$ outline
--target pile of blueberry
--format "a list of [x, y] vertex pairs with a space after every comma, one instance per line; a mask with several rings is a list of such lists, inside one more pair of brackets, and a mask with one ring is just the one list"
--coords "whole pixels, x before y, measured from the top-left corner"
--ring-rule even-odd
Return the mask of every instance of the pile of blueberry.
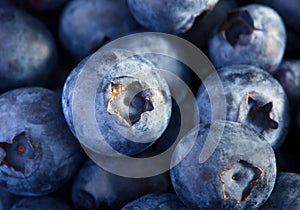
[[[0, 0], [0, 210], [172, 210], [223, 209], [300, 210], [300, 43], [300, 0], [38, 0]], [[190, 44], [192, 51], [203, 51], [203, 58], [196, 58], [182, 45], [174, 45], [174, 40]], [[201, 67], [196, 69], [183, 61], [192, 61]], [[208, 74], [202, 73], [206, 67], [214, 70]]]

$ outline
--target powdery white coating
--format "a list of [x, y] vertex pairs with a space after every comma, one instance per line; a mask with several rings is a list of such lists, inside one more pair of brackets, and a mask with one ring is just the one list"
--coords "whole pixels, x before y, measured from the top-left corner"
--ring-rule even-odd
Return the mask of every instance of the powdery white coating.
[[40, 209], [47, 210], [72, 210], [72, 208], [66, 204], [59, 200], [55, 198], [49, 197], [37, 197], [35, 198], [24, 198], [20, 200], [19, 200], [12, 206], [11, 210], [42, 210]]
[[131, 15], [127, 6], [126, 0], [119, 0], [115, 1], [109, 0], [75, 0], [69, 2], [62, 13], [60, 22], [59, 31], [60, 39], [64, 47], [74, 55], [79, 60], [92, 53], [107, 41], [106, 39], [114, 39], [126, 34], [136, 29], [138, 25]]
[[286, 44], [286, 32], [284, 24], [281, 18], [275, 10], [266, 6], [256, 4], [252, 4], [239, 8], [239, 11], [248, 11], [253, 20], [255, 29], [250, 35], [241, 35], [238, 40], [251, 40], [246, 45], [242, 44], [231, 45], [226, 39], [226, 38], [222, 31], [214, 34], [209, 43], [209, 55], [216, 68], [227, 66], [234, 64], [243, 64], [254, 65], [270, 72], [276, 69], [276, 68], [282, 60]]
[[284, 172], [280, 172], [277, 176], [275, 186], [269, 198], [266, 203], [262, 206], [261, 210], [268, 210], [272, 209], [276, 210], [278, 209], [299, 210], [300, 208], [300, 174]]
[[[270, 118], [276, 121], [279, 125], [277, 129], [267, 129], [262, 133], [274, 149], [278, 148], [283, 142], [288, 131], [290, 121], [288, 100], [284, 90], [277, 80], [272, 77], [268, 72], [253, 66], [241, 65], [236, 65], [232, 66], [226, 67], [219, 69], [218, 75], [222, 83], [226, 99], [226, 120], [238, 122], [245, 122], [249, 107], [247, 103], [247, 94], [252, 94], [252, 99], [258, 99], [262, 105], [272, 102], [273, 106], [270, 113]], [[217, 89], [213, 89], [215, 81], [214, 75], [211, 75], [204, 80], [197, 94], [197, 101], [199, 109], [201, 122], [205, 123], [209, 123], [211, 118], [211, 103], [215, 103], [218, 104], [221, 92]], [[213, 88], [209, 97], [205, 90], [205, 86]]]
[[1, 64], [0, 73], [0, 89], [1, 91], [29, 85], [44, 85], [48, 82], [53, 69], [55, 67], [57, 59], [57, 54], [55, 42], [50, 32], [40, 21], [29, 15], [12, 7], [2, 7], [0, 10], [0, 58], [0, 66]]
[[[183, 203], [191, 209], [217, 209], [222, 210], [226, 209], [230, 210], [257, 209], [265, 202], [270, 195], [275, 183], [276, 171], [276, 164], [274, 152], [264, 137], [254, 130], [235, 122], [225, 121], [216, 121], [211, 124], [201, 124], [192, 130], [179, 142], [173, 155], [172, 162], [176, 162], [181, 159], [181, 155], [185, 153], [186, 149], [192, 146], [192, 149], [185, 158], [178, 165], [171, 169], [171, 179], [176, 193]], [[199, 162], [203, 146], [207, 140], [209, 129], [213, 129], [212, 133], [218, 133], [224, 123], [225, 125], [222, 136], [213, 154], [203, 163]], [[190, 136], [197, 136], [196, 142], [192, 145]], [[233, 173], [228, 178], [227, 173]], [[255, 176], [252, 177], [254, 172]]]
[[132, 14], [139, 23], [146, 28], [150, 30], [156, 31], [176, 34], [185, 32], [191, 28], [196, 17], [206, 10], [212, 8], [219, 0], [174, 0], [171, 1], [167, 0], [128, 0], [128, 5], [130, 10]]
[[[63, 92], [63, 110], [68, 123], [75, 136], [79, 135], [74, 128], [74, 123], [77, 123], [77, 127], [83, 140], [78, 139], [88, 147], [92, 148], [99, 153], [111, 156], [119, 156], [116, 151], [128, 155], [136, 154], [144, 150], [158, 139], [166, 128], [170, 119], [172, 102], [169, 89], [166, 82], [159, 73], [159, 71], [155, 71], [155, 66], [147, 60], [140, 56], [133, 56], [127, 51], [114, 49], [110, 51], [98, 52], [94, 54], [87, 60], [85, 64], [73, 71], [68, 78], [65, 84]], [[122, 114], [118, 114], [118, 110], [111, 105], [111, 99], [114, 97], [111, 92], [112, 84], [122, 85], [126, 87], [135, 82], [141, 85], [140, 90], [147, 92], [149, 99], [153, 106], [153, 110], [143, 112], [139, 120], [135, 124], [131, 125]], [[95, 103], [93, 110], [86, 110], [76, 113], [79, 120], [74, 122], [73, 106], [80, 102], [73, 101], [73, 95], [77, 92], [75, 84], [79, 77], [85, 72], [94, 72], [98, 78], [90, 78], [98, 82], [98, 87], [94, 87], [94, 83], [89, 86], [84, 86], [85, 90], [79, 91], [90, 91], [91, 88], [97, 90], [95, 97], [91, 103]], [[97, 130], [86, 130], [86, 126], [92, 122], [86, 122], [86, 111], [94, 112], [97, 123]], [[90, 135], [96, 135], [99, 131], [104, 138], [95, 139], [87, 137]], [[85, 100], [84, 94], [77, 100]], [[125, 101], [124, 104], [119, 104], [120, 107], [127, 106]], [[82, 78], [88, 81], [89, 78]], [[87, 77], [91, 74], [87, 73]]]
[[104, 208], [111, 209], [119, 209], [129, 202], [147, 193], [160, 192], [167, 192], [171, 187], [170, 179], [168, 173], [164, 173], [159, 175], [147, 178], [127, 178], [110, 173], [101, 168], [91, 160], [87, 160], [81, 169], [75, 180], [72, 189], [72, 200], [77, 209], [82, 209], [91, 210]]
[[138, 210], [155, 210], [159, 209], [168, 210], [188, 210], [189, 208], [187, 207], [182, 203], [181, 202], [176, 195], [177, 194], [165, 193], [156, 193], [152, 194], [148, 194], [137, 199], [129, 203], [120, 210], [133, 210], [131, 209]]

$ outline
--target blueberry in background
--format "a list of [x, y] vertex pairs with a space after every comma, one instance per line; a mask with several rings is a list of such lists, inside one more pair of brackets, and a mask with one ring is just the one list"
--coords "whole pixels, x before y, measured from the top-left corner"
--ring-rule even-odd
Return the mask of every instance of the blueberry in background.
[[[177, 195], [182, 202], [191, 209], [258, 209], [267, 199], [270, 195], [275, 183], [276, 173], [276, 164], [273, 150], [264, 137], [254, 130], [239, 123], [227, 121], [216, 121], [211, 124], [201, 124], [190, 131], [178, 144], [172, 158], [171, 180]], [[205, 161], [201, 161], [201, 157], [206, 151], [202, 151], [205, 144], [217, 146], [210, 157]], [[221, 134], [221, 139], [216, 139], [218, 134]], [[192, 141], [196, 137], [195, 143]]]
[[62, 7], [68, 0], [6, 0], [8, 1], [19, 7], [21, 7], [30, 11], [39, 12], [47, 12], [56, 10]]
[[[112, 156], [119, 156], [118, 152], [127, 155], [134, 155], [144, 150], [157, 140], [162, 134], [168, 125], [171, 114], [172, 101], [167, 83], [157, 69], [151, 62], [139, 55], [133, 55], [129, 52], [124, 50], [111, 49], [106, 51], [98, 51], [88, 58], [82, 61], [71, 73], [65, 83], [62, 99], [64, 115], [71, 130], [85, 146], [101, 154]], [[78, 107], [77, 120], [74, 121], [74, 108]], [[96, 117], [97, 127], [90, 123]], [[78, 98], [74, 100], [74, 94], [77, 94]], [[75, 131], [75, 122], [78, 129]], [[77, 93], [81, 90], [82, 95]], [[98, 135], [99, 131], [103, 138]]]
[[135, 19], [144, 27], [152, 31], [156, 31], [169, 33], [176, 34], [183, 33], [189, 30], [192, 26], [196, 17], [206, 10], [211, 9], [219, 0], [175, 0], [171, 1], [167, 0], [128, 0], [128, 5], [131, 12]]
[[42, 210], [40, 209], [47, 210], [72, 210], [72, 208], [68, 205], [64, 203], [57, 199], [50, 197], [35, 197], [31, 198], [25, 198], [21, 199], [14, 203], [14, 204], [11, 209], [12, 210]]
[[76, 0], [68, 2], [61, 15], [59, 31], [60, 40], [65, 48], [79, 61], [88, 55], [94, 52], [103, 45], [106, 41], [114, 39], [126, 34], [138, 28], [138, 25], [131, 15], [127, 6], [126, 0]]
[[[225, 94], [227, 107], [226, 119], [232, 121], [240, 122], [253, 128], [266, 137], [268, 141], [274, 149], [278, 149], [283, 142], [287, 134], [290, 122], [290, 116], [288, 99], [283, 88], [278, 81], [267, 72], [254, 66], [244, 65], [235, 65], [218, 69], [218, 76], [222, 82], [223, 88]], [[213, 87], [217, 76], [213, 74], [204, 80], [197, 95], [197, 101], [199, 108], [201, 122], [205, 123], [209, 123], [211, 119], [211, 103], [219, 103], [221, 91], [214, 89], [209, 97], [205, 87]], [[217, 114], [218, 114], [218, 110], [214, 110]]]
[[69, 130], [62, 114], [60, 96], [54, 92], [44, 88], [36, 87], [29, 87], [12, 90], [5, 93], [0, 96], [0, 137], [1, 141], [0, 154], [1, 159], [0, 170], [0, 185], [8, 191], [14, 194], [31, 196], [44, 195], [52, 192], [60, 188], [69, 180], [70, 180], [81, 164], [83, 155], [82, 150], [78, 142]]
[[0, 81], [1, 79], [0, 88], [0, 92], [18, 87], [34, 85], [44, 85], [48, 84], [57, 60], [57, 55], [56, 46], [52, 36], [48, 30], [40, 21], [29, 15], [10, 6], [7, 6], [0, 8], [0, 41], [1, 39], [0, 48]]
[[285, 26], [281, 18], [277, 12], [271, 8], [266, 6], [255, 4], [251, 4], [228, 12], [227, 17], [211, 38], [209, 44], [209, 55], [216, 68], [218, 68], [234, 64], [243, 64], [254, 65], [270, 72], [276, 69], [276, 68], [282, 60], [286, 44], [286, 31]]
[[275, 184], [275, 186], [269, 198], [266, 203], [262, 206], [261, 210], [269, 210], [273, 209], [276, 210], [283, 209], [296, 210], [300, 209], [300, 174], [284, 172], [280, 172], [282, 173], [278, 173]]
[[72, 199], [76, 209], [94, 210], [99, 209], [109, 209], [114, 210], [119, 209], [129, 202], [148, 193], [161, 192], [168, 192], [171, 188], [170, 178], [168, 173], [161, 174], [153, 177], [145, 178], [128, 178], [116, 175], [106, 171], [100, 167], [91, 160], [87, 160], [76, 177], [72, 189]]
[[148, 194], [137, 199], [129, 203], [122, 208], [122, 210], [133, 210], [131, 209], [138, 210], [155, 210], [159, 209], [168, 210], [186, 210], [190, 209], [186, 207], [178, 198], [175, 194], [169, 193], [155, 193], [151, 194]]
[[10, 210], [12, 205], [14, 201], [14, 196], [5, 190], [0, 188], [0, 209], [3, 210]]
[[281, 64], [279, 66], [272, 74], [280, 83], [284, 89], [286, 93], [290, 103], [290, 107], [291, 107], [293, 111], [297, 108], [299, 104], [300, 92], [300, 60], [295, 59], [293, 60], [283, 60]]

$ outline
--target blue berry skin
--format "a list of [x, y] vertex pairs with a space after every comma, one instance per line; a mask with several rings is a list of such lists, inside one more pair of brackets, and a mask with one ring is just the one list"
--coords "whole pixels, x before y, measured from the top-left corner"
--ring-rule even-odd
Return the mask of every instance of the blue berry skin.
[[[267, 199], [270, 195], [275, 183], [276, 173], [276, 167], [275, 156], [273, 150], [264, 137], [251, 128], [235, 122], [225, 121], [214, 121], [211, 125], [207, 124], [201, 124], [190, 131], [178, 144], [173, 155], [172, 159], [171, 180], [177, 195], [182, 202], [191, 209], [217, 209], [221, 210], [226, 209], [258, 209]], [[207, 160], [203, 162], [200, 157], [208, 151], [202, 151], [206, 143], [206, 146], [216, 145], [216, 147]], [[206, 142], [210, 131], [210, 142]], [[217, 134], [221, 134], [221, 138], [217, 140]], [[224, 131], [222, 129], [225, 123]]]
[[11, 206], [12, 206], [14, 200], [14, 196], [8, 192], [3, 189], [0, 188], [0, 209], [3, 210], [11, 210]]
[[37, 197], [33, 198], [24, 198], [18, 201], [12, 206], [11, 210], [72, 210], [72, 208], [66, 204], [57, 199], [50, 197]]
[[280, 83], [284, 89], [286, 93], [292, 109], [290, 110], [294, 110], [296, 108], [300, 101], [299, 102], [300, 94], [300, 60], [284, 60], [283, 61], [279, 66], [272, 74]]
[[300, 15], [299, 11], [300, 5], [300, 1], [296, 0], [291, 0], [287, 1], [283, 0], [267, 0], [269, 1], [263, 0], [256, 0], [257, 3], [264, 4], [271, 7], [277, 11], [283, 19], [286, 25], [291, 28], [300, 32]]
[[[89, 58], [82, 61], [71, 73], [65, 83], [62, 97], [63, 111], [68, 124], [75, 136], [80, 135], [82, 139], [79, 139], [86, 147], [91, 148], [98, 153], [110, 156], [120, 156], [119, 152], [126, 155], [134, 155], [139, 153], [144, 150], [152, 144], [159, 138], [166, 128], [169, 122], [171, 115], [172, 102], [169, 89], [166, 82], [152, 63], [141, 56], [128, 54], [128, 51], [114, 49], [103, 52], [99, 51], [94, 54]], [[73, 96], [76, 91], [76, 82], [80, 75], [82, 79], [83, 72], [95, 72], [98, 78], [93, 78], [97, 83], [98, 87], [88, 87], [84, 86], [82, 91], [88, 91], [92, 88], [96, 88], [95, 98], [90, 103], [95, 103], [94, 111], [96, 116], [97, 130], [92, 130], [96, 135], [99, 131], [103, 138], [97, 140], [89, 138], [89, 134], [83, 132], [79, 134], [86, 126], [86, 116], [77, 113], [78, 121], [74, 123], [74, 104], [86, 101], [85, 94], [79, 99], [83, 101], [74, 101]], [[134, 93], [137, 87], [139, 94]], [[128, 102], [127, 98], [134, 99]], [[126, 110], [132, 110], [128, 114]], [[78, 129], [74, 129], [75, 123]]]
[[132, 14], [139, 23], [146, 28], [152, 31], [156, 31], [176, 34], [183, 33], [190, 29], [192, 26], [196, 17], [206, 10], [212, 8], [219, 0], [175, 0], [171, 1], [167, 0], [128, 0], [128, 5], [130, 10]]
[[216, 68], [218, 68], [234, 64], [243, 64], [254, 65], [270, 72], [276, 69], [283, 57], [286, 44], [286, 32], [284, 24], [281, 18], [275, 10], [266, 6], [255, 4], [251, 4], [232, 11], [228, 13], [227, 17], [212, 37], [209, 43], [209, 55]]
[[[265, 137], [274, 149], [278, 149], [283, 142], [287, 134], [290, 122], [290, 116], [288, 99], [283, 88], [278, 81], [267, 72], [254, 66], [242, 65], [234, 65], [218, 69], [218, 75], [221, 81], [226, 99], [226, 120], [228, 120], [242, 123], [255, 129]], [[205, 86], [209, 86], [213, 87], [216, 78], [214, 74], [205, 79], [197, 94], [197, 100], [201, 122], [208, 123], [211, 121], [211, 103], [220, 104], [221, 96], [221, 91], [217, 90], [212, 91], [211, 98], [210, 99], [206, 90], [205, 91]], [[218, 116], [218, 110], [214, 110], [216, 113]]]
[[49, 12], [54, 11], [62, 7], [68, 0], [9, 0], [10, 2], [19, 7], [21, 7], [30, 11], [37, 12]]
[[190, 209], [186, 207], [178, 198], [175, 194], [167, 193], [154, 193], [152, 194], [148, 194], [137, 199], [131, 202], [124, 206], [121, 210], [159, 210], [157, 209], [166, 210], [186, 210]]
[[274, 189], [273, 190], [270, 197], [269, 198], [266, 203], [262, 206], [261, 210], [279, 210], [283, 209], [294, 210], [299, 210], [300, 208], [300, 174], [284, 172], [280, 172], [277, 176]]
[[0, 41], [1, 39], [0, 48], [0, 81], [1, 79], [0, 87], [0, 91], [3, 91], [23, 86], [40, 85], [44, 85], [48, 84], [57, 60], [57, 55], [56, 46], [51, 34], [45, 26], [38, 20], [27, 14], [12, 7], [2, 7], [0, 10]]
[[169, 174], [166, 173], [147, 178], [128, 178], [116, 175], [106, 171], [97, 165], [91, 160], [87, 160], [76, 177], [72, 189], [72, 199], [76, 209], [94, 210], [98, 209], [100, 210], [104, 209], [109, 210], [121, 209], [124, 205], [133, 200], [148, 193], [161, 192], [168, 192], [171, 188], [171, 184]]
[[0, 137], [1, 141], [0, 152], [1, 161], [0, 168], [0, 186], [13, 194], [29, 196], [35, 196], [48, 194], [62, 187], [74, 174], [79, 168], [83, 155], [82, 151], [80, 146], [69, 130], [62, 114], [60, 96], [54, 92], [44, 88], [36, 87], [29, 87], [12, 90], [5, 93], [0, 96]]
[[138, 24], [131, 15], [127, 6], [126, 0], [113, 0], [115, 1], [107, 0], [75, 0], [69, 2], [64, 9], [61, 16], [59, 28], [59, 33], [60, 39], [63, 45], [77, 60], [81, 60], [88, 55], [94, 52], [106, 42], [106, 41], [114, 39], [127, 34], [132, 31], [138, 28]]

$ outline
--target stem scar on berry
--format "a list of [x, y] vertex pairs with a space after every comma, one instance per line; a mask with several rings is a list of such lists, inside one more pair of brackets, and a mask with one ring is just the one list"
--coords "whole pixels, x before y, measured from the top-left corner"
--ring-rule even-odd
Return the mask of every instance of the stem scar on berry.
[[150, 99], [150, 95], [147, 90], [142, 90], [142, 86], [139, 82], [135, 81], [127, 85], [123, 85], [119, 84], [111, 83], [111, 97], [108, 103], [107, 110], [110, 114], [116, 115], [120, 117], [132, 126], [136, 123], [141, 120], [142, 115], [146, 112], [154, 110], [154, 107]]
[[248, 162], [244, 160], [239, 160], [233, 164], [233, 166], [228, 169], [223, 170], [219, 175], [220, 181], [221, 179], [223, 195], [224, 199], [229, 199], [233, 200], [238, 203], [241, 203], [245, 201], [250, 194], [252, 189], [255, 185], [258, 182], [259, 178], [263, 176], [263, 170], [259, 168], [254, 166]]
[[244, 35], [248, 35], [252, 34], [254, 30], [257, 30], [254, 25], [254, 21], [247, 10], [238, 11], [240, 10], [233, 10], [228, 12], [227, 17], [220, 26], [219, 30], [221, 33], [232, 46], [236, 46], [238, 44], [242, 45], [246, 45], [249, 44], [250, 40], [240, 40], [243, 34]]
[[268, 129], [277, 129], [279, 125], [278, 124], [275, 120], [271, 119], [270, 113], [271, 113], [273, 107], [273, 103], [269, 102], [265, 104], [259, 103], [257, 100], [253, 99], [250, 93], [249, 92], [246, 96], [246, 97], [248, 101], [248, 111], [247, 116], [245, 120], [249, 125], [253, 127], [261, 133]]

